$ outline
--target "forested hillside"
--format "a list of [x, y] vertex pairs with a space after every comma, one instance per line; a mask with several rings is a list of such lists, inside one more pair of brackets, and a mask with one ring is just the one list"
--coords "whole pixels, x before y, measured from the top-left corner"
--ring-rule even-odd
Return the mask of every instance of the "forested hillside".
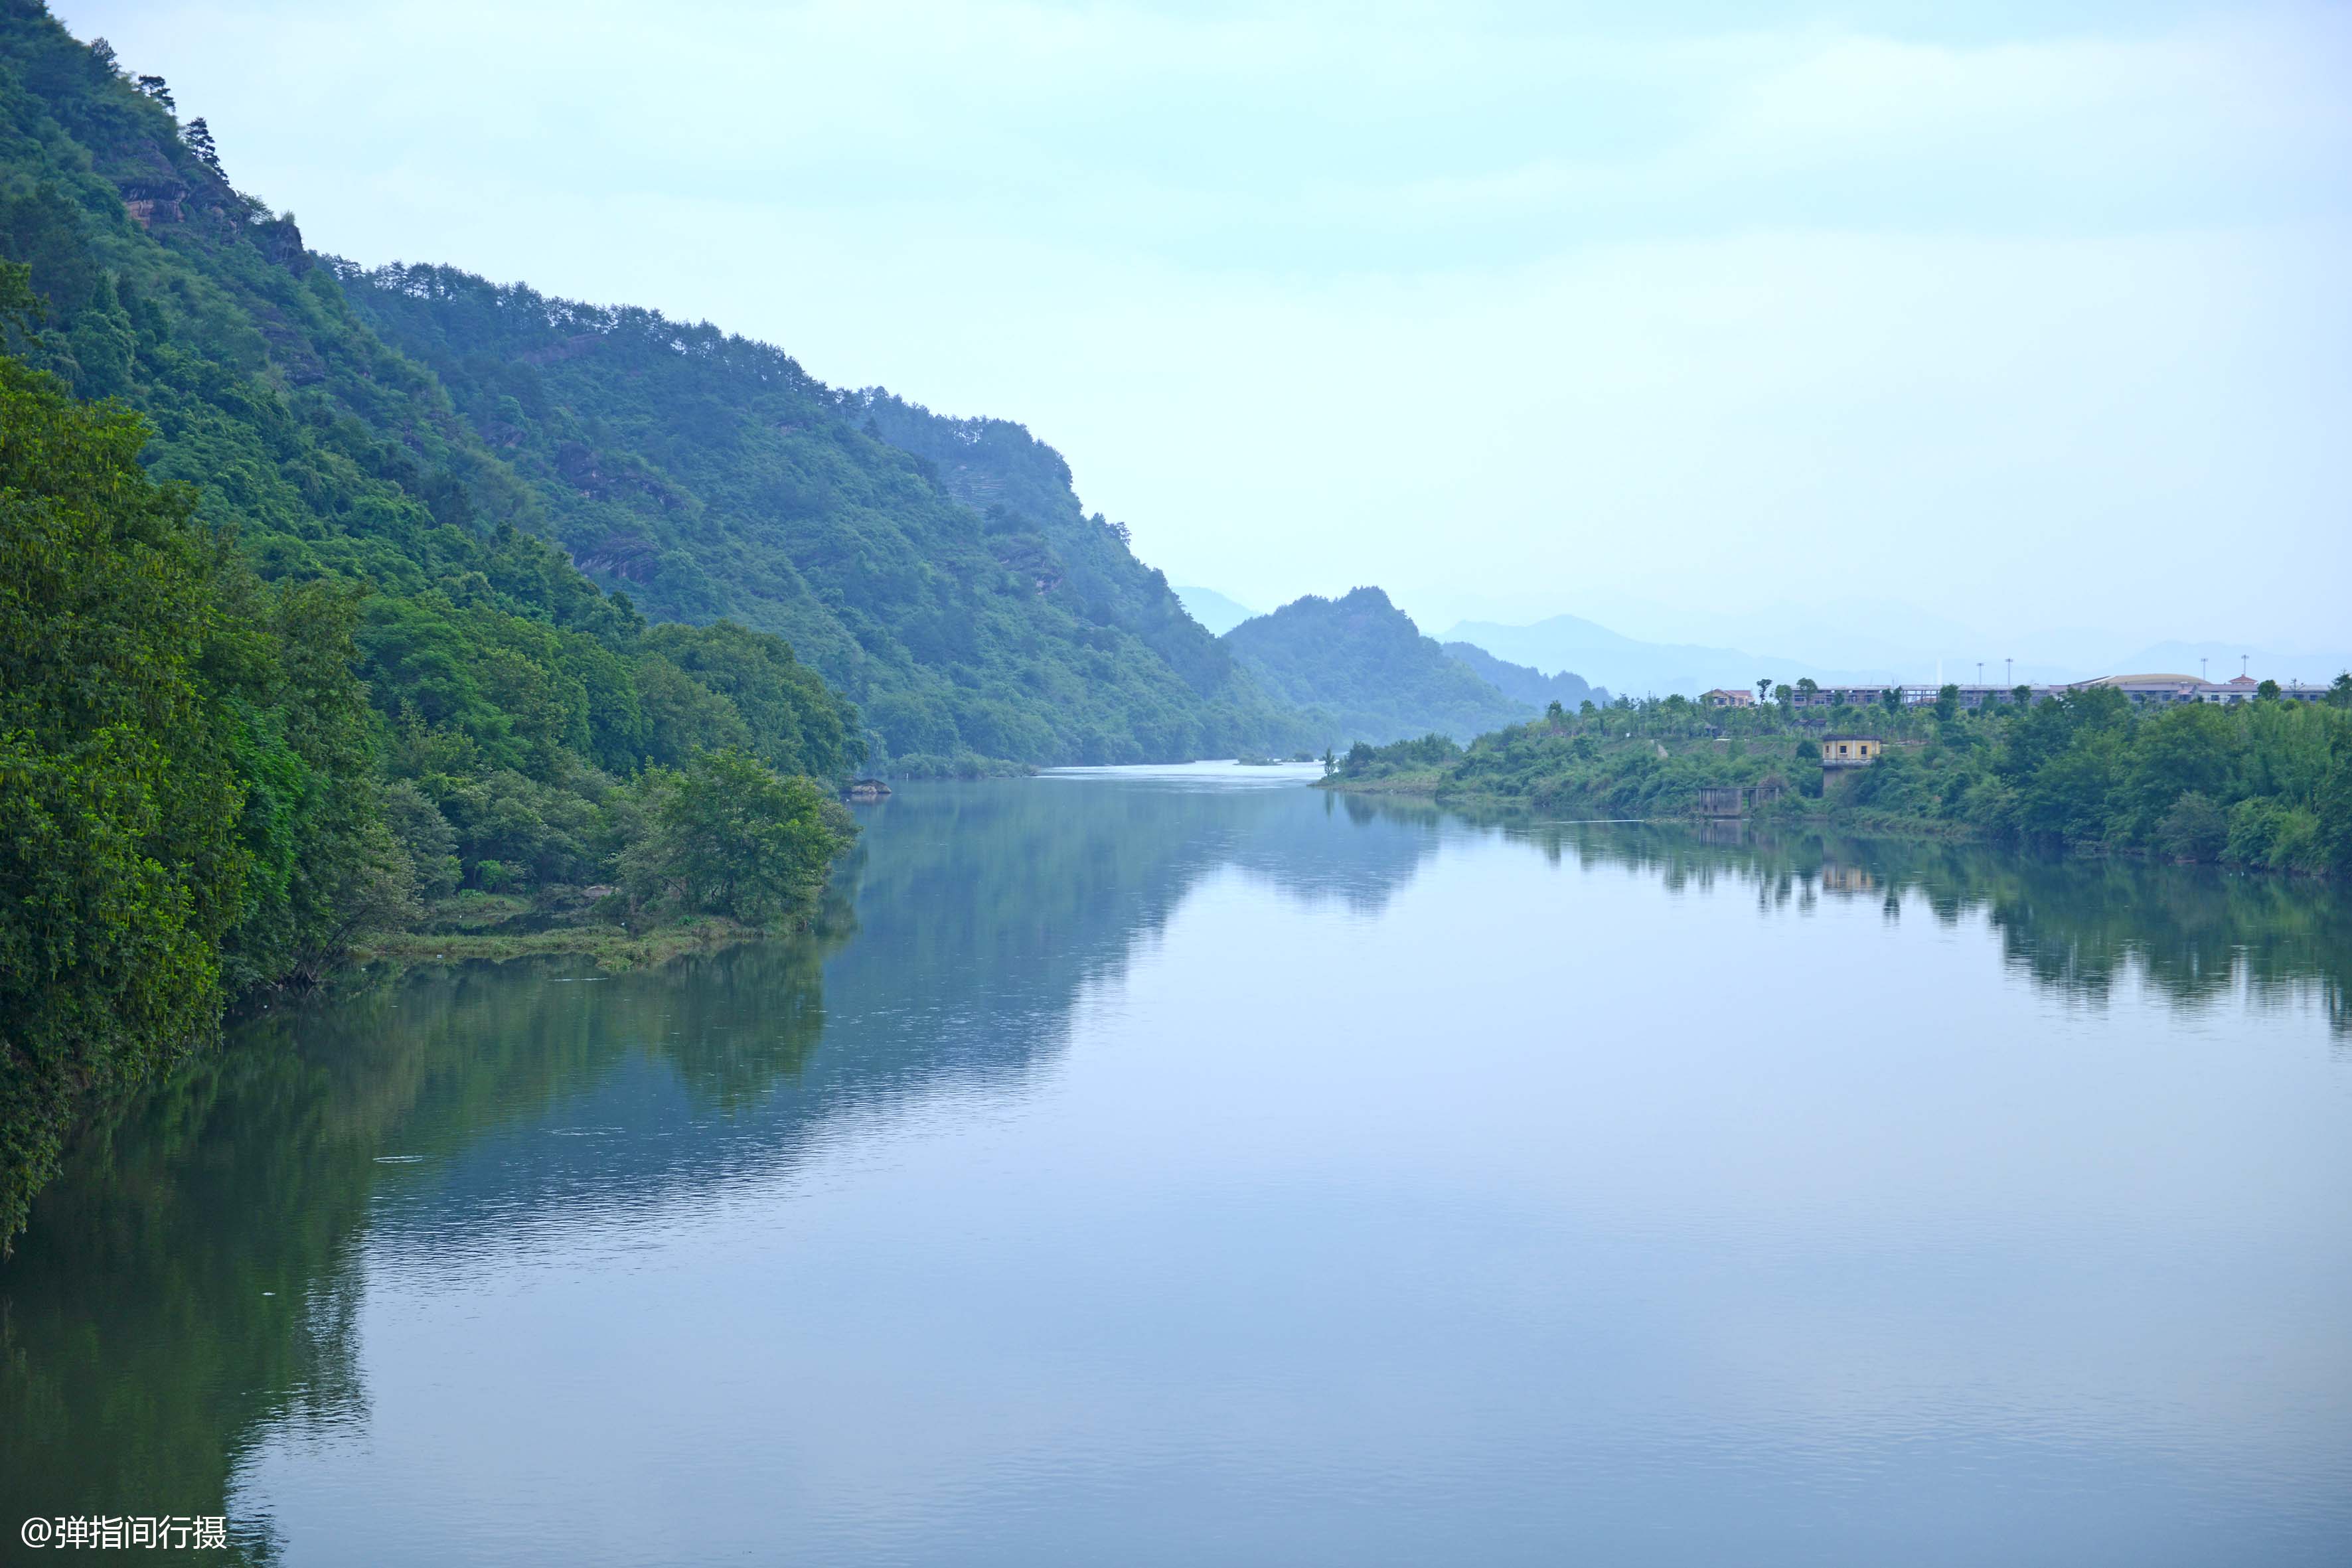
[[1345, 749], [1355, 742], [1381, 742], [1434, 732], [1465, 739], [1529, 716], [1534, 708], [1507, 698], [1428, 637], [1376, 587], [1360, 587], [1336, 600], [1309, 595], [1235, 627], [1221, 639], [1272, 693], [1311, 712], [1317, 743]]
[[684, 910], [767, 921], [804, 900], [843, 842], [837, 810], [807, 778], [837, 779], [863, 754], [860, 719], [776, 637], [730, 625], [650, 627], [623, 596], [608, 596], [549, 544], [539, 497], [475, 437], [430, 374], [381, 342], [305, 249], [293, 221], [234, 189], [199, 119], [181, 124], [163, 80], [128, 78], [103, 42], [80, 45], [29, 0], [0, 0], [0, 1249], [87, 1093], [129, 1084], [204, 1037], [236, 992], [321, 971], [362, 926], [398, 925], [454, 893], [625, 883], [635, 917]]
[[432, 367], [476, 432], [527, 483], [571, 559], [658, 618], [700, 623], [722, 616], [781, 635], [863, 708], [878, 753], [904, 770], [949, 765], [960, 752], [1037, 763], [1155, 762], [1286, 746], [1299, 740], [1294, 719], [1268, 701], [1127, 545], [1123, 529], [1081, 510], [1061, 457], [1004, 420], [948, 420], [879, 391], [845, 392], [819, 384], [781, 350], [640, 310], [591, 307], [436, 267], [338, 268], [350, 300], [388, 342]]

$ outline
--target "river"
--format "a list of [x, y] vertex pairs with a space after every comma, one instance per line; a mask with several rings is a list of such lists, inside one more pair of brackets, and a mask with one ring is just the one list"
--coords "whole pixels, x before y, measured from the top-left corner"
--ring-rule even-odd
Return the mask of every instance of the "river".
[[1934, 844], [1759, 839], [1743, 832], [1473, 818], [1307, 789], [1297, 771], [1201, 766], [908, 787], [871, 808], [814, 932], [614, 975], [564, 960], [373, 974], [267, 1012], [83, 1141], [0, 1277], [0, 1506], [26, 1514], [225, 1514], [238, 1559], [308, 1563], [1317, 1564], [2319, 1564], [2352, 1557], [2352, 900], [2307, 883]]

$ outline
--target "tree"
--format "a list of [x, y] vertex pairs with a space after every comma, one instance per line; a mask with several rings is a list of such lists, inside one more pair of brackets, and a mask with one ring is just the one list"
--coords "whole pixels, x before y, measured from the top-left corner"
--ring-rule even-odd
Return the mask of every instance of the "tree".
[[1797, 693], [1804, 699], [1806, 704], [1810, 705], [1821, 689], [1818, 684], [1812, 678], [1808, 677], [1800, 679], [1794, 689]]
[[197, 117], [190, 121], [183, 132], [183, 140], [202, 163], [216, 174], [223, 174], [213, 137], [205, 118]]
[[2341, 672], [2330, 685], [2327, 700], [2333, 706], [2339, 708], [2352, 708], [2352, 671]]
[[[1798, 689], [1783, 682], [1773, 689], [1772, 696], [1783, 707], [1789, 707]], [[1803, 684], [1810, 686], [1810, 679]]]
[[[22, 1224], [26, 1202], [53, 1169], [67, 1129], [91, 1098], [138, 1086], [212, 1033], [226, 996], [251, 985], [313, 976], [339, 956], [356, 926], [394, 922], [412, 910], [410, 858], [383, 822], [375, 779], [374, 720], [353, 669], [357, 588], [326, 582], [263, 584], [230, 534], [197, 521], [194, 490], [153, 482], [140, 459], [154, 431], [121, 405], [77, 403], [58, 380], [0, 355], [0, 1247]], [[23, 315], [24, 268], [0, 264], [0, 314]]]
[[1755, 682], [1758, 692], [1758, 700], [1759, 703], [1765, 701], [1772, 684], [1770, 678], [1760, 678]]
[[142, 74], [135, 79], [136, 85], [141, 90], [170, 110], [175, 110], [175, 102], [164, 78], [152, 74]]
[[2282, 694], [2282, 689], [2279, 683], [2273, 679], [2266, 679], [2257, 686], [2256, 697], [2259, 701], [2277, 701]]
[[1936, 715], [1939, 721], [1950, 721], [1957, 715], [1960, 698], [1960, 689], [1957, 684], [1948, 683], [1939, 688], [1934, 705]]
[[200, 663], [217, 616], [211, 560], [186, 491], [155, 487], [137, 462], [148, 428], [118, 405], [77, 405], [55, 381], [0, 357], [0, 1247], [22, 1225], [32, 1193], [54, 1172], [65, 1132], [84, 1093], [136, 1084], [215, 1027], [221, 1006], [219, 945], [242, 912], [247, 853], [236, 834], [243, 797]]
[[621, 857], [621, 875], [638, 901], [725, 915], [751, 923], [768, 923], [812, 903], [831, 862], [846, 846], [855, 830], [841, 806], [807, 777], [778, 775], [755, 758], [732, 749], [698, 754], [679, 770], [650, 770], [645, 778], [646, 833]]
[[1902, 704], [1903, 695], [1901, 688], [1891, 685], [1882, 689], [1881, 703], [1890, 714], [1899, 711]]

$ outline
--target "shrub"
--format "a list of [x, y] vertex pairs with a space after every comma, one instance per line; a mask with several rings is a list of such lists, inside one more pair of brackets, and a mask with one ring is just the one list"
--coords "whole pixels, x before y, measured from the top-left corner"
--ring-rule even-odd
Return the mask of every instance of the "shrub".
[[2228, 841], [2231, 822], [2220, 807], [2205, 795], [2184, 791], [2160, 822], [2156, 843], [2160, 852], [2176, 859], [2204, 862], [2218, 859]]

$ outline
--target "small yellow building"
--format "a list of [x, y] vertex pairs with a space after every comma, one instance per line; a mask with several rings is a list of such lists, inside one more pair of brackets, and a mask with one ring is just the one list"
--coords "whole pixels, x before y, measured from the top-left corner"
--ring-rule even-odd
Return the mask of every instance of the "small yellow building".
[[1879, 738], [1855, 735], [1831, 735], [1823, 738], [1820, 744], [1822, 763], [1824, 768], [1852, 767], [1867, 765], [1877, 760], [1883, 751], [1883, 742]]

